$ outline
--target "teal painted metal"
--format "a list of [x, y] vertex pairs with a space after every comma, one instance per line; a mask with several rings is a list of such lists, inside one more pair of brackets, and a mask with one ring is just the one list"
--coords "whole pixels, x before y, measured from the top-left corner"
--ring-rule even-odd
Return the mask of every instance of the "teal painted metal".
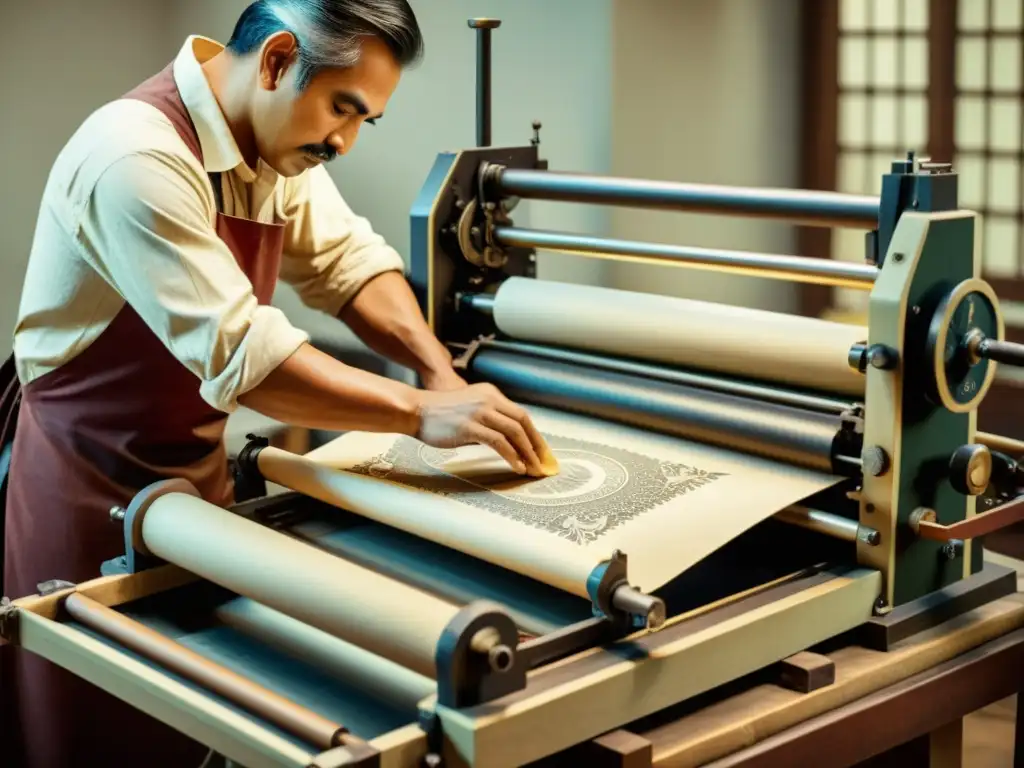
[[902, 393], [902, 438], [899, 479], [894, 604], [903, 604], [961, 579], [963, 575], [962, 555], [951, 559], [944, 554], [943, 543], [916, 538], [909, 526], [909, 519], [915, 508], [924, 507], [935, 510], [939, 523], [950, 524], [965, 518], [969, 499], [955, 491], [947, 477], [948, 461], [956, 449], [970, 441], [970, 414], [950, 412], [926, 396], [927, 382], [924, 377], [933, 375], [926, 344], [928, 325], [938, 304], [957, 284], [974, 276], [974, 218], [936, 220], [931, 223], [917, 269], [913, 277], [907, 304], [906, 355]]

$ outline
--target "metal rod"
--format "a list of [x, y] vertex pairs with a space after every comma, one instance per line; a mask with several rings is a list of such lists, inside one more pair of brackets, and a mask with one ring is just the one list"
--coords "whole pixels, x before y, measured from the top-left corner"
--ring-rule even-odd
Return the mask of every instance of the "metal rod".
[[880, 542], [880, 533], [876, 530], [860, 525], [857, 521], [824, 511], [795, 505], [775, 514], [774, 519], [849, 542], [854, 543], [861, 541], [872, 546], [877, 546]]
[[497, 243], [508, 247], [531, 248], [577, 255], [652, 262], [750, 275], [760, 277], [864, 290], [871, 290], [878, 275], [877, 266], [825, 259], [649, 243], [512, 227], [497, 227], [494, 232]]
[[672, 210], [776, 219], [813, 226], [876, 229], [878, 225], [880, 198], [818, 191], [732, 187], [610, 177], [571, 173], [505, 168], [495, 178], [496, 191], [513, 197]]
[[477, 30], [477, 119], [476, 127], [477, 133], [477, 146], [486, 147], [491, 145], [491, 103], [492, 99], [491, 60], [491, 30], [500, 26], [501, 22], [497, 19], [477, 18], [468, 21], [469, 27]]
[[486, 315], [493, 315], [496, 298], [494, 294], [463, 294], [460, 298], [460, 303], [464, 309], [468, 309], [479, 312]]
[[179, 644], [152, 629], [78, 593], [73, 593], [63, 602], [67, 612], [76, 620], [139, 654], [229, 700], [322, 750], [333, 749], [349, 740], [344, 727], [298, 705]]
[[977, 432], [975, 436], [976, 442], [987, 447], [992, 450], [1006, 454], [1015, 459], [1024, 458], [1024, 442], [1016, 439], [983, 432]]
[[646, 629], [659, 629], [666, 621], [666, 608], [663, 600], [643, 593], [628, 585], [622, 585], [616, 589], [612, 595], [612, 605], [616, 608], [633, 616], [643, 617]]
[[[480, 347], [511, 352], [543, 359], [552, 360], [617, 372], [760, 400], [818, 412], [839, 415], [849, 411], [854, 407], [852, 403], [735, 380], [700, 374], [643, 363], [526, 343], [495, 340], [481, 340]], [[467, 302], [472, 306], [476, 302]]]

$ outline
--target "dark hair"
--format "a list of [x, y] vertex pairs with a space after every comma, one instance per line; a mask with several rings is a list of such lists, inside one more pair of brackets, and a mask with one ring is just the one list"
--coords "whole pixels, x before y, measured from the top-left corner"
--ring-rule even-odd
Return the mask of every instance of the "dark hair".
[[416, 17], [407, 0], [256, 0], [241, 14], [226, 48], [239, 56], [255, 52], [269, 36], [281, 31], [291, 32], [296, 38], [299, 51], [298, 88], [303, 88], [316, 73], [325, 68], [345, 68], [353, 66], [359, 61], [362, 37], [375, 37], [385, 43], [401, 67], [406, 67], [416, 62], [423, 53], [423, 39]]

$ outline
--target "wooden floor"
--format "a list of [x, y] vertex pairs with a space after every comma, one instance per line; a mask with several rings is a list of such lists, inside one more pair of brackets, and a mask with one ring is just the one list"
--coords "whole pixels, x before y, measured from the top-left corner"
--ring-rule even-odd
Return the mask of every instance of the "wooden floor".
[[[964, 768], [1011, 768], [1013, 759], [1014, 729], [1017, 701], [1015, 696], [1003, 700], [982, 710], [966, 719], [964, 729]], [[1024, 563], [994, 553], [986, 552], [986, 559], [1001, 565], [1015, 568], [1018, 572], [1018, 590], [1024, 590]]]

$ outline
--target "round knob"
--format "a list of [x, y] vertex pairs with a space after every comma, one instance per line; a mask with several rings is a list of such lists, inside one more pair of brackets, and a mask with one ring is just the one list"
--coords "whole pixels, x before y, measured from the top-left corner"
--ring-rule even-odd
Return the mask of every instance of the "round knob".
[[976, 444], [968, 444], [957, 449], [951, 457], [949, 466], [951, 483], [956, 491], [965, 495], [976, 496], [984, 492], [988, 486], [992, 475], [993, 462], [991, 453], [987, 446]]
[[863, 471], [868, 474], [876, 477], [884, 475], [888, 471], [890, 464], [889, 456], [886, 451], [880, 446], [875, 445], [865, 449], [862, 454], [862, 461]]

